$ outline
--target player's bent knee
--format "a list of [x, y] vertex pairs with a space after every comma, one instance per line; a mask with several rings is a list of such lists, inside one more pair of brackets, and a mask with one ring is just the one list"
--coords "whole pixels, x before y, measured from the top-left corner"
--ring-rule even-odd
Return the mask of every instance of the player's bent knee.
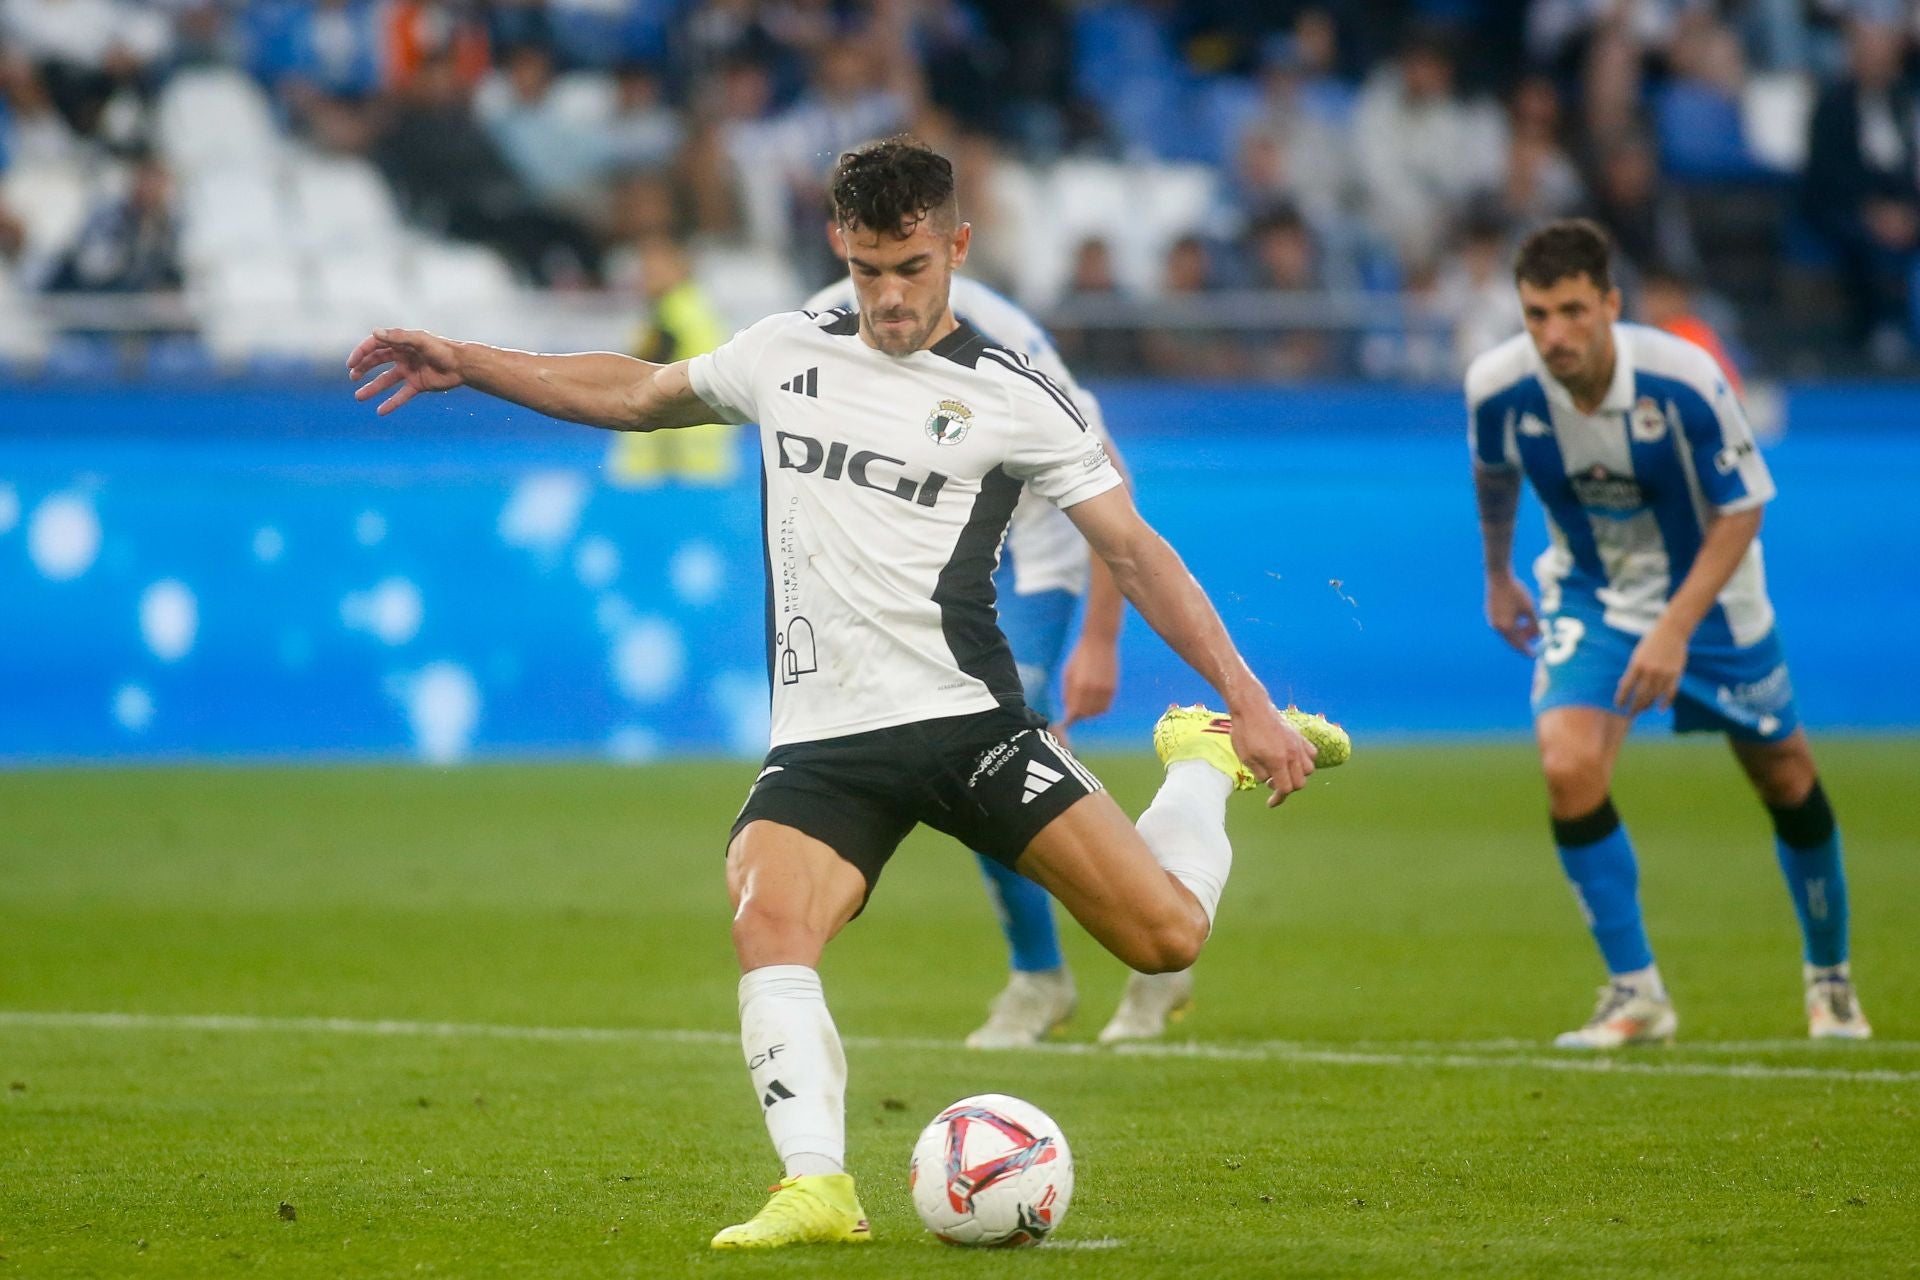
[[1119, 957], [1137, 972], [1151, 974], [1183, 971], [1196, 963], [1207, 936], [1203, 918], [1197, 921], [1171, 920], [1141, 931], [1135, 938], [1129, 939], [1129, 954]]
[[1541, 754], [1542, 769], [1555, 812], [1573, 816], [1590, 811], [1606, 797], [1610, 786], [1608, 763], [1604, 752], [1584, 744], [1550, 743], [1543, 744]]

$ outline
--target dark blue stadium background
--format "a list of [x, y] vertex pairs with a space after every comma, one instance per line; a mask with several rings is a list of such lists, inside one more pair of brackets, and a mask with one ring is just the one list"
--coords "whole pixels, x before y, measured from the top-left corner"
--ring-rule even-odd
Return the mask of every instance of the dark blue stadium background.
[[[380, 421], [341, 386], [206, 391], [9, 389], [0, 430], [0, 760], [257, 757], [562, 755], [757, 754], [764, 745], [766, 697], [755, 459], [729, 487], [615, 488], [602, 477], [609, 438], [459, 393]], [[1481, 624], [1477, 538], [1458, 399], [1451, 392], [1114, 383], [1098, 387], [1137, 477], [1142, 507], [1186, 557], [1275, 693], [1333, 713], [1364, 738], [1525, 732], [1528, 671]], [[1890, 730], [1920, 727], [1920, 693], [1899, 639], [1920, 632], [1920, 510], [1910, 498], [1920, 471], [1920, 396], [1896, 387], [1790, 390], [1787, 435], [1768, 450], [1782, 492], [1765, 527], [1768, 568], [1807, 719], [1816, 726]], [[1078, 731], [1081, 742], [1137, 744], [1161, 707], [1205, 692], [1136, 618], [1128, 622], [1121, 699], [1111, 715]], [[1544, 537], [1533, 514], [1521, 531], [1529, 556]]]

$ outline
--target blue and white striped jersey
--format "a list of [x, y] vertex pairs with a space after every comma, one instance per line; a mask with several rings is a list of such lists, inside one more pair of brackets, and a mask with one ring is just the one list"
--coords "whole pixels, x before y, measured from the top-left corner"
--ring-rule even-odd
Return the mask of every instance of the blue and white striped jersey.
[[[1569, 594], [1597, 601], [1608, 624], [1638, 635], [1649, 631], [1690, 569], [1712, 516], [1750, 509], [1770, 501], [1776, 491], [1743, 409], [1714, 360], [1702, 349], [1664, 331], [1622, 323], [1613, 328], [1617, 367], [1607, 395], [1592, 415], [1578, 411], [1568, 391], [1544, 367], [1528, 334], [1519, 334], [1478, 357], [1465, 375], [1471, 450], [1478, 466], [1523, 468], [1546, 510], [1551, 541], [1534, 565], [1544, 613], [1556, 612]], [[1761, 548], [1756, 538], [1696, 635], [1697, 643], [1748, 646], [1770, 632], [1775, 617], [1765, 587]]]

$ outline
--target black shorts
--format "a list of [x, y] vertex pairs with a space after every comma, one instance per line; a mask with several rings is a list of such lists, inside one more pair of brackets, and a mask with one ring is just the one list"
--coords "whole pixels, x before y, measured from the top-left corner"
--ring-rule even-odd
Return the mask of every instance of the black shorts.
[[731, 831], [734, 836], [751, 821], [766, 820], [790, 826], [828, 845], [861, 872], [870, 894], [890, 856], [917, 823], [924, 823], [1010, 867], [1046, 825], [1082, 797], [1104, 789], [1095, 776], [1046, 730], [1043, 719], [1025, 707], [1001, 709], [924, 721], [835, 738], [778, 746], [770, 752]]

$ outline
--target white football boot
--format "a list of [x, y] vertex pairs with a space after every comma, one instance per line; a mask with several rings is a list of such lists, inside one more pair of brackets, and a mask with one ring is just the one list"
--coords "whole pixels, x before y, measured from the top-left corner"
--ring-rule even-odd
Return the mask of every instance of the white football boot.
[[970, 1048], [1018, 1048], [1036, 1045], [1070, 1019], [1078, 1002], [1072, 975], [1065, 967], [1052, 970], [1027, 972], [1013, 971], [1005, 988], [991, 1001], [988, 1021], [967, 1036], [964, 1044]]
[[1677, 1029], [1677, 1015], [1670, 1000], [1663, 992], [1655, 994], [1634, 986], [1610, 982], [1599, 989], [1599, 998], [1593, 1015], [1583, 1027], [1557, 1035], [1554, 1042], [1555, 1048], [1585, 1050], [1610, 1050], [1628, 1045], [1672, 1042]]
[[1805, 965], [1805, 1003], [1809, 1026], [1809, 1036], [1814, 1039], [1866, 1040], [1872, 1036], [1872, 1030], [1861, 1007], [1846, 966], [1826, 968]]
[[1096, 1038], [1100, 1044], [1107, 1044], [1154, 1039], [1164, 1034], [1170, 1023], [1180, 1021], [1191, 1008], [1194, 984], [1192, 970], [1158, 974], [1131, 973], [1118, 1009]]

